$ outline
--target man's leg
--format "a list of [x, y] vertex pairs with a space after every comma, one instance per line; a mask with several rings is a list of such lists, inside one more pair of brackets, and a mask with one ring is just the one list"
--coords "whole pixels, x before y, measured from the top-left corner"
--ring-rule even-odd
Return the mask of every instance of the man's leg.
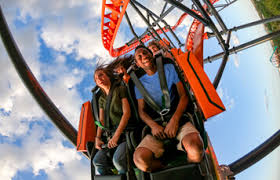
[[160, 169], [164, 167], [160, 161], [160, 160], [154, 158], [154, 155], [152, 151], [148, 149], [143, 147], [139, 147], [134, 153], [134, 162], [137, 167], [141, 170], [145, 172], [151, 172]]
[[164, 151], [162, 142], [159, 141], [154, 137], [150, 135], [147, 135], [141, 142], [134, 152], [134, 162], [137, 167], [141, 170], [145, 172], [151, 172], [160, 169], [164, 167], [158, 159], [155, 158], [158, 158], [162, 155]]
[[201, 138], [199, 134], [200, 133], [192, 132], [194, 133], [190, 133], [184, 136], [182, 140], [182, 144], [184, 148], [187, 153], [188, 160], [189, 162], [198, 163], [202, 160], [203, 154], [203, 143]]
[[188, 122], [182, 126], [179, 130], [177, 137], [177, 138], [180, 142], [178, 145], [178, 150], [186, 151], [187, 153], [188, 161], [190, 162], [197, 163], [201, 161], [202, 160], [203, 152], [203, 143], [199, 133], [195, 127], [193, 126], [191, 122]]

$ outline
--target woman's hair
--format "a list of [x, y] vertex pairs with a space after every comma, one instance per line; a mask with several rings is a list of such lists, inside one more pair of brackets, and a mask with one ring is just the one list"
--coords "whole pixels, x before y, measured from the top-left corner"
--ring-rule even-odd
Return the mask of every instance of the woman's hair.
[[99, 64], [101, 65], [97, 65], [97, 66], [94, 73], [93, 78], [96, 83], [95, 76], [96, 72], [101, 71], [103, 71], [109, 78], [112, 84], [112, 81], [116, 78], [113, 73], [113, 71], [108, 68], [109, 67], [103, 64]]
[[125, 56], [120, 57], [122, 56], [116, 58], [115, 60], [110, 63], [110, 64], [106, 67], [112, 71], [120, 66], [122, 66], [126, 69], [128, 69], [131, 65], [133, 62], [133, 56], [131, 55], [123, 55]]
[[153, 41], [149, 42], [147, 47], [149, 48], [150, 46], [155, 45], [159, 50], [163, 48], [162, 47], [158, 41], [156, 40], [151, 40]]

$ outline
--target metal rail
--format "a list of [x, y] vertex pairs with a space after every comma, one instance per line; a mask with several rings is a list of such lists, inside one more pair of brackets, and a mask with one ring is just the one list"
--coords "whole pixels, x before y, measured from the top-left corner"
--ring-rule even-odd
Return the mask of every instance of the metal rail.
[[149, 22], [138, 8], [139, 7], [135, 7], [137, 6], [135, 5], [133, 0], [131, 0], [130, 3], [131, 5], [134, 9], [140, 16], [146, 24], [148, 27], [152, 32], [152, 34], [153, 32], [155, 36], [156, 34], [156, 36], [160, 41], [161, 39], [161, 38], [154, 28], [153, 27]]
[[[279, 21], [280, 19], [280, 15], [270, 18], [265, 19], [256, 21], [242, 25], [229, 29], [229, 31], [236, 31], [246, 28], [261, 24], [265, 24], [270, 22]], [[207, 33], [208, 38], [214, 37], [216, 35], [213, 33]], [[226, 32], [221, 32], [219, 33], [223, 34]]]
[[241, 172], [254, 164], [270, 153], [280, 145], [280, 130], [279, 130], [269, 138], [263, 143], [253, 150], [241, 158], [234, 162], [229, 165], [230, 170], [233, 172], [233, 176]]
[[195, 5], [204, 17], [208, 21], [208, 25], [209, 27], [214, 33], [220, 45], [224, 51], [225, 52], [227, 48], [225, 44], [225, 42], [214, 23], [210, 17], [204, 9], [199, 0], [192, 0]]
[[189, 15], [203, 23], [206, 26], [210, 25], [209, 24], [208, 20], [200, 16], [196, 13], [181, 3], [177, 1], [173, 0], [163, 0], [171, 4], [179, 9], [180, 9], [185, 12], [189, 14]]
[[225, 32], [229, 31], [228, 30], [226, 26], [221, 17], [212, 4], [209, 0], [203, 0], [210, 10], [211, 14], [213, 14], [217, 20], [217, 21], [223, 30]]
[[[240, 45], [236, 47], [229, 49], [229, 54], [237, 53], [238, 52], [249, 48], [265, 42], [275, 38], [280, 37], [280, 31], [276, 31], [276, 32], [271, 33], [256, 39]], [[210, 57], [208, 57], [204, 59], [204, 63], [212, 62], [213, 61], [219, 59], [224, 56], [224, 54], [226, 53], [223, 52], [219, 53]]]
[[[225, 54], [223, 58], [223, 60], [217, 73], [215, 78], [213, 82], [213, 84], [216, 90], [216, 87], [217, 89], [219, 83], [224, 71], [226, 64], [228, 60], [229, 54], [228, 48], [227, 47], [226, 52], [225, 50]], [[231, 31], [229, 31], [227, 38], [226, 44], [227, 46], [228, 47], [229, 43], [231, 36]]]

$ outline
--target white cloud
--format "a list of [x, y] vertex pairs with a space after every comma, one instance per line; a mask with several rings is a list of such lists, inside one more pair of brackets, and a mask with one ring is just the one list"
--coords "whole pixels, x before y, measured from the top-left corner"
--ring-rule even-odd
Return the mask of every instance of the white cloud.
[[236, 54], [233, 55], [234, 61], [234, 65], [238, 68], [240, 65], [240, 60], [238, 55]]
[[265, 111], [268, 112], [269, 110], [269, 97], [267, 91], [267, 89], [265, 89], [264, 93], [264, 97]]
[[[69, 177], [72, 171], [72, 178], [67, 178], [68, 179], [80, 179], [76, 177], [83, 177], [88, 180], [90, 174], [87, 170], [86, 164], [82, 163], [81, 159], [81, 155], [78, 155], [75, 149], [66, 147], [62, 145], [63, 137], [56, 131], [46, 132], [45, 128], [40, 125], [35, 125], [30, 130], [28, 134], [22, 137], [22, 146], [18, 146], [11, 144], [0, 144], [0, 154], [2, 158], [0, 160], [1, 167], [0, 169], [1, 179], [7, 180], [11, 179], [16, 175], [17, 171], [32, 171], [35, 175], [39, 175], [40, 171], [43, 170], [49, 175], [50, 179], [60, 179], [52, 175], [60, 174], [61, 179], [66, 179], [63, 177], [65, 173]], [[49, 134], [49, 139], [44, 139], [45, 132]]]
[[220, 83], [217, 89], [217, 91], [221, 99], [225, 106], [227, 111], [232, 110], [230, 109], [234, 108], [235, 104], [235, 102], [234, 98], [230, 96], [227, 89], [222, 87], [222, 83]]
[[[68, 60], [63, 54], [73, 52], [77, 55], [75, 59], [84, 58], [90, 59], [98, 55], [101, 57], [107, 57], [103, 47], [97, 39], [99, 35], [91, 32], [93, 28], [84, 28], [83, 23], [79, 24], [70, 20], [64, 20], [60, 27], [55, 22], [58, 16], [63, 16], [67, 11], [71, 14], [69, 8], [80, 6], [82, 2], [78, 1], [63, 1], [58, 2], [54, 1], [42, 2], [33, 0], [28, 2], [24, 1], [13, 0], [11, 1], [1, 1], [1, 6], [5, 8], [5, 14], [15, 39], [22, 54], [30, 68], [46, 92], [70, 122], [77, 128], [79, 118], [80, 108], [82, 101], [77, 88], [80, 82], [84, 79], [88, 72], [81, 70], [80, 67], [69, 67]], [[0, 133], [1, 137], [0, 152], [0, 173], [1, 179], [8, 180], [12, 179], [19, 171], [31, 171], [36, 175], [40, 174], [40, 171], [44, 171], [47, 175], [49, 179], [78, 179], [90, 179], [89, 165], [88, 161], [83, 160], [74, 148], [69, 148], [62, 143], [66, 140], [54, 129], [46, 128], [47, 121], [43, 112], [23, 84], [10, 61], [1, 42], [0, 47], [0, 74], [1, 78], [0, 85]], [[49, 41], [49, 47], [59, 51], [52, 54], [53, 60], [48, 60], [48, 63], [41, 63], [39, 59], [41, 51], [40, 46], [40, 37], [49, 30], [49, 36], [57, 37], [53, 42]], [[47, 16], [49, 18], [41, 24], [40, 20]], [[86, 18], [93, 15], [89, 13], [84, 13]], [[21, 23], [13, 24], [16, 20], [23, 20]], [[72, 39], [70, 32], [75, 35]], [[77, 16], [76, 19], [83, 18]], [[91, 2], [92, 5], [97, 2]], [[65, 7], [63, 4], [68, 3]], [[61, 33], [54, 33], [58, 31]]]
[[[56, 51], [60, 51], [64, 52], [68, 54], [74, 53], [77, 55], [77, 59], [85, 58], [86, 59], [91, 59], [95, 57], [95, 56], [99, 56], [105, 59], [109, 57], [108, 53], [104, 48], [101, 41], [101, 33], [99, 27], [97, 32], [89, 31], [91, 30], [84, 26], [79, 27], [78, 22], [62, 22], [62, 24], [58, 24], [53, 21], [46, 22], [46, 26], [42, 27], [42, 38], [48, 47], [55, 49]], [[100, 24], [95, 25], [91, 24], [96, 27], [96, 26], [100, 27]]]
[[[48, 77], [54, 77], [45, 82], [44, 81], [43, 86], [46, 92], [56, 105], [63, 113], [70, 122], [77, 128], [79, 117], [80, 112], [80, 108], [82, 101], [78, 91], [77, 90], [77, 85], [82, 81], [86, 74], [84, 71], [77, 68], [72, 69], [72, 70], [67, 67], [62, 63], [54, 63], [56, 64], [46, 66], [41, 72]], [[63, 59], [60, 54], [57, 59]]]
[[233, 46], [237, 46], [240, 45], [240, 41], [237, 35], [235, 34], [231, 34], [231, 42]]

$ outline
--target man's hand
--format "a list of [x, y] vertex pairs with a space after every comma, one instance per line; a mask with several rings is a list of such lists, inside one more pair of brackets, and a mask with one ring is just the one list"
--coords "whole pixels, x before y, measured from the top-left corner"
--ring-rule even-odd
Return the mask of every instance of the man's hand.
[[99, 150], [103, 147], [100, 147], [105, 143], [98, 137], [96, 137], [95, 145], [96, 149], [100, 149]]
[[108, 148], [111, 148], [109, 149], [116, 147], [118, 144], [117, 143], [119, 139], [119, 137], [114, 135], [109, 141], [108, 144]]
[[168, 138], [174, 138], [176, 135], [179, 125], [179, 124], [178, 122], [173, 120], [174, 119], [170, 119], [170, 120], [166, 126], [164, 130], [164, 132]]
[[166, 137], [165, 133], [164, 132], [164, 127], [161, 126], [157, 124], [153, 125], [151, 128], [153, 137], [154, 136], [155, 136], [160, 139], [165, 139]]

